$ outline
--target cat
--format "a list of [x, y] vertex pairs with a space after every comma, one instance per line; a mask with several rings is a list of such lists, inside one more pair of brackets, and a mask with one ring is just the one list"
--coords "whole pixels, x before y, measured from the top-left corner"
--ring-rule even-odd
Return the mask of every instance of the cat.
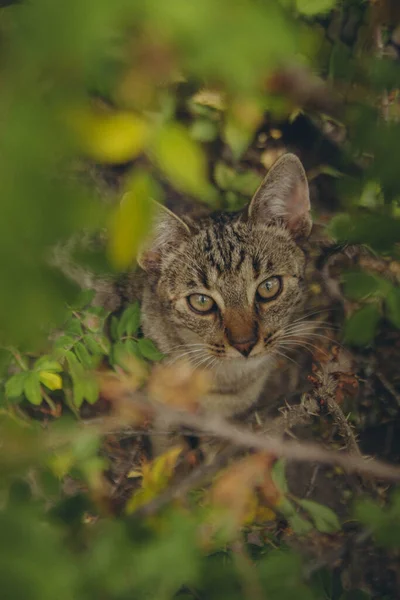
[[306, 297], [305, 282], [306, 254], [304, 246], [312, 227], [308, 182], [301, 161], [293, 154], [284, 154], [271, 168], [247, 207], [236, 213], [217, 212], [197, 218], [189, 215], [178, 216], [162, 206], [158, 211], [152, 236], [138, 259], [143, 276], [142, 305], [142, 328], [145, 336], [153, 339], [170, 362], [184, 358], [196, 368], [204, 368], [212, 374], [212, 386], [201, 402], [203, 410], [228, 417], [240, 414], [255, 405], [277, 368], [277, 359], [283, 355], [307, 333], [302, 316]]

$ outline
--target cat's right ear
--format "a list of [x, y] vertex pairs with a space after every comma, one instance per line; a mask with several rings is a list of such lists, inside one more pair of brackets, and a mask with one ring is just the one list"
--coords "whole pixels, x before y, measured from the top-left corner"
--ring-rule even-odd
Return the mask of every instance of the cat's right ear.
[[300, 161], [294, 154], [288, 153], [279, 158], [272, 167], [256, 192], [248, 208], [248, 216], [254, 223], [278, 223], [286, 228], [295, 239], [306, 238], [310, 233], [312, 225], [310, 210], [310, 202], [309, 189], [306, 174]]
[[154, 207], [152, 228], [149, 236], [138, 254], [137, 261], [140, 267], [147, 272], [155, 272], [159, 271], [163, 255], [169, 250], [176, 247], [189, 238], [191, 233], [188, 225], [181, 219], [167, 208], [153, 200]]

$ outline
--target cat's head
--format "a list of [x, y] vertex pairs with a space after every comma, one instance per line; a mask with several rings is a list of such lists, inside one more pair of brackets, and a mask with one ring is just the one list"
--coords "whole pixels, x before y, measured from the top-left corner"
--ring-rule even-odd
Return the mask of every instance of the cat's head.
[[311, 228], [309, 191], [305, 172], [298, 158], [292, 154], [286, 154], [274, 164], [247, 207], [239, 213], [216, 213], [198, 220], [181, 219], [165, 209], [160, 209], [151, 243], [141, 256], [140, 265], [148, 274], [149, 284], [146, 295], [147, 329], [151, 329], [152, 318], [155, 330], [149, 332], [164, 352], [172, 352], [184, 355], [194, 364], [211, 364], [214, 357], [218, 360], [234, 359], [249, 360], [272, 352], [277, 339], [284, 343], [284, 336], [304, 300], [304, 282], [305, 256], [300, 243], [309, 235]]

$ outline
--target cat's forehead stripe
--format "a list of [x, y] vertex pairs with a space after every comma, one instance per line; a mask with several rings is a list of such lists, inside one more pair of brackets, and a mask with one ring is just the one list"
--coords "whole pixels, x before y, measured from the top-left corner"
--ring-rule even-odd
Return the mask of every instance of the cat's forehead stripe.
[[245, 236], [240, 234], [235, 227], [235, 223], [224, 222], [224, 219], [219, 219], [204, 231], [203, 247], [204, 253], [211, 266], [216, 269], [219, 275], [227, 271], [235, 272], [241, 269], [246, 257]]

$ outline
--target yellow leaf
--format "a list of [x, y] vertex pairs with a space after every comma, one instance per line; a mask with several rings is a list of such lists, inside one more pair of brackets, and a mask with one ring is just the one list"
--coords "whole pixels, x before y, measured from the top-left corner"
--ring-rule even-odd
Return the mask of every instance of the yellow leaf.
[[148, 123], [141, 117], [131, 112], [125, 111], [115, 112], [108, 110], [92, 109], [88, 107], [82, 107], [68, 114], [68, 120], [72, 129], [83, 152], [95, 161], [108, 164], [123, 163], [136, 157], [143, 149], [147, 141], [149, 129]]
[[[182, 447], [173, 447], [152, 461], [144, 464], [141, 470], [142, 480], [140, 489], [136, 491], [127, 504], [126, 510], [128, 514], [133, 513], [136, 509], [152, 500], [166, 488], [174, 473], [178, 458], [182, 451]], [[138, 477], [138, 471], [136, 471], [134, 476]]]
[[71, 451], [61, 452], [50, 457], [48, 463], [51, 469], [55, 476], [61, 479], [70, 471], [75, 462], [75, 457]]
[[116, 208], [111, 216], [110, 228], [110, 233], [108, 243], [108, 255], [111, 263], [116, 269], [123, 270], [129, 267], [132, 263], [137, 254], [139, 246], [146, 236], [151, 223], [151, 217], [153, 206], [151, 199], [154, 189], [151, 181], [148, 175], [143, 172], [138, 172], [133, 177], [128, 191], [124, 195], [120, 203]]
[[223, 94], [223, 93], [217, 90], [209, 89], [204, 88], [195, 94], [192, 99], [194, 103], [204, 106], [208, 106], [216, 109], [222, 111], [226, 109], [226, 99]]
[[129, 472], [127, 476], [129, 478], [138, 478], [142, 477], [142, 472], [137, 470], [133, 470]]
[[48, 388], [52, 390], [62, 389], [62, 380], [59, 374], [53, 373], [46, 371], [39, 371], [39, 377], [40, 381]]
[[239, 159], [250, 144], [263, 117], [263, 110], [258, 102], [250, 99], [238, 99], [232, 105], [226, 117], [223, 133], [224, 140], [228, 144], [235, 159]]
[[206, 174], [207, 168], [205, 156], [201, 148], [190, 136], [185, 128], [176, 124], [171, 125], [167, 125], [160, 129], [154, 139], [152, 147], [152, 153], [156, 162], [160, 168], [176, 187], [180, 190], [198, 197], [204, 197], [208, 195], [210, 190]]

